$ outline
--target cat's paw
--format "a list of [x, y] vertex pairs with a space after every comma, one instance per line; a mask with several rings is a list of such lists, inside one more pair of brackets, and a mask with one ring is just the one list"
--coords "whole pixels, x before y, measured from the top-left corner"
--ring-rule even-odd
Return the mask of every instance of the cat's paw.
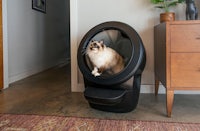
[[101, 74], [97, 72], [93, 74], [95, 77], [102, 75]]
[[97, 68], [93, 68], [95, 69], [92, 71], [92, 73], [96, 78], [96, 76], [100, 76], [102, 74], [99, 73]]
[[93, 76], [95, 73], [98, 73], [98, 69], [96, 68], [95, 67], [92, 71]]

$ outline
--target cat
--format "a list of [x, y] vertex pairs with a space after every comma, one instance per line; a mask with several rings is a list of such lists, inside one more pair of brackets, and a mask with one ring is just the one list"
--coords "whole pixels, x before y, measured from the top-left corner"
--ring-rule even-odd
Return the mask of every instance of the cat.
[[111, 48], [106, 46], [103, 42], [104, 41], [99, 41], [91, 40], [86, 49], [86, 54], [88, 57], [93, 66], [93, 69], [91, 73], [96, 77], [96, 76], [100, 76], [103, 72], [107, 71], [108, 74], [115, 74], [120, 72], [124, 67], [124, 61], [122, 57], [122, 56], [119, 55], [115, 50]]

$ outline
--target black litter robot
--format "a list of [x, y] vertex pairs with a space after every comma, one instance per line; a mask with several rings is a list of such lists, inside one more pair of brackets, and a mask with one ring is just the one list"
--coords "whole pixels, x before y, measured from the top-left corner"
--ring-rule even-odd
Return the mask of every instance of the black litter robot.
[[[128, 112], [133, 110], [137, 107], [140, 91], [141, 79], [141, 75], [145, 66], [146, 60], [146, 55], [142, 40], [136, 31], [130, 26], [124, 23], [113, 21], [109, 21], [111, 22], [106, 22], [98, 25], [91, 29], [83, 38], [79, 46], [78, 51], [77, 57], [78, 61], [78, 65], [83, 75], [85, 88], [84, 95], [88, 102], [91, 107], [100, 110], [112, 112]], [[103, 41], [106, 46], [113, 49], [121, 55], [124, 61], [125, 66], [121, 71], [115, 74], [103, 73], [99, 76], [95, 76], [91, 73], [93, 69], [92, 65], [85, 52], [88, 45], [92, 40]]]

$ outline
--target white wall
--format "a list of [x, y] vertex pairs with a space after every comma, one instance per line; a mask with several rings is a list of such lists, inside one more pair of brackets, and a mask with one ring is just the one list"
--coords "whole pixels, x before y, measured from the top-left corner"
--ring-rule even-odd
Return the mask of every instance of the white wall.
[[32, 9], [32, 0], [7, 0], [7, 27], [8, 59], [8, 75], [9, 83], [19, 80], [28, 76], [39, 72], [50, 67], [54, 66], [60, 62], [68, 57], [69, 59], [69, 19], [66, 17], [69, 17], [69, 8], [67, 5], [67, 0], [47, 0], [47, 12], [46, 14], [33, 10]]
[[[154, 83], [154, 42], [153, 29], [156, 24], [159, 24], [159, 15], [162, 10], [155, 9], [153, 4], [150, 3], [150, 0], [97, 0], [99, 1], [91, 0], [71, 0], [71, 12], [72, 10], [71, 22], [77, 21], [77, 27], [73, 24], [71, 27], [71, 46], [75, 47], [77, 48], [82, 38], [87, 32], [89, 30], [93, 27], [103, 22], [108, 21], [120, 21], [128, 24], [134, 28], [138, 32], [142, 39], [146, 50], [147, 60], [146, 66], [142, 78], [142, 92], [153, 92], [154, 88], [153, 89]], [[73, 60], [72, 63], [72, 78], [73, 79], [72, 84], [72, 91], [83, 91], [83, 85], [82, 76], [80, 72], [76, 69], [77, 65], [76, 60]], [[176, 11], [176, 20], [185, 20], [185, 5], [179, 5], [177, 9], [171, 9]], [[76, 52], [74, 48], [70, 48], [75, 52]], [[72, 55], [73, 58], [73, 54]]]

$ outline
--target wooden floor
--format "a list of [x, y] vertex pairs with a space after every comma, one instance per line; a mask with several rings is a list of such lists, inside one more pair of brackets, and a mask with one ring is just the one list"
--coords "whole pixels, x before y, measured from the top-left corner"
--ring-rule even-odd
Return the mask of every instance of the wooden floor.
[[141, 120], [167, 121], [182, 122], [200, 122], [200, 95], [175, 95], [174, 105], [173, 107], [172, 118], [166, 117], [165, 101], [166, 101], [164, 94], [156, 96], [155, 98], [154, 94], [140, 94], [139, 102], [137, 107], [135, 110], [128, 113], [115, 113], [105, 112], [93, 109], [89, 106], [82, 93], [70, 93], [70, 66], [56, 67], [46, 71], [14, 83], [9, 86], [11, 87], [0, 92], [0, 113], [23, 114], [28, 114], [51, 115], [67, 116], [88, 117], [110, 119], [125, 119], [130, 120], [134, 119]]

